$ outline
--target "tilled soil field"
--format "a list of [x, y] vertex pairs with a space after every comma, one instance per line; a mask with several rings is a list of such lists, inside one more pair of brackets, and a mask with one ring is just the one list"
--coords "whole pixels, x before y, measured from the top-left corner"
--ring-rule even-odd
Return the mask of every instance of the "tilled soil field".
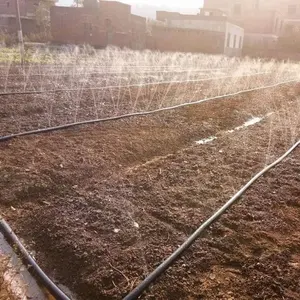
[[[64, 81], [60, 84], [66, 84], [65, 88], [71, 88], [71, 90], [43, 94], [14, 94], [0, 95], [0, 135], [4, 135], [31, 130], [77, 122], [109, 117], [138, 112], [148, 111], [170, 106], [197, 101], [206, 98], [237, 92], [242, 90], [274, 84], [280, 81], [274, 79], [274, 74], [260, 74], [262, 75], [236, 77], [205, 81], [201, 82], [192, 82], [179, 80], [180, 82], [171, 83], [135, 86], [124, 87], [117, 77], [111, 88], [98, 89], [108, 85], [104, 83], [90, 83], [92, 86], [82, 88], [80, 86], [73, 86]], [[25, 90], [44, 90], [37, 85], [33, 88], [26, 87]], [[46, 88], [49, 90], [58, 89], [52, 81], [52, 87]], [[19, 84], [17, 77], [13, 82]]]
[[[102, 70], [97, 72], [85, 70], [84, 72], [77, 70], [62, 72], [64, 71], [47, 71], [48, 70], [38, 71], [25, 72], [25, 74], [16, 74], [12, 72], [5, 73], [0, 71], [0, 79], [2, 79], [0, 85], [0, 92], [10, 91], [39, 90], [65, 88], [72, 86], [74, 88], [89, 88], [97, 86], [134, 84], [143, 82], [144, 83], [165, 80], [170, 81], [172, 80], [181, 81], [189, 79], [194, 80], [208, 78], [229, 76], [233, 74], [226, 70], [206, 70], [202, 72], [196, 69], [194, 70], [178, 71], [170, 70], [164, 71], [157, 70], [147, 71], [140, 71], [138, 70], [118, 72]], [[253, 71], [250, 73], [258, 73]], [[245, 72], [245, 74], [249, 74], [249, 72]]]
[[[78, 299], [121, 299], [164, 259], [170, 255], [194, 230], [257, 172], [284, 152], [299, 138], [299, 85], [285, 86], [191, 106], [145, 117], [138, 117], [112, 122], [12, 140], [0, 144], [1, 161], [0, 202], [2, 214], [32, 251], [40, 264], [50, 276], [76, 293]], [[298, 148], [289, 158], [258, 181], [233, 208], [196, 243], [142, 298], [150, 299], [299, 299], [300, 247], [299, 223], [300, 211], [300, 153]], [[254, 117], [262, 117], [261, 123], [245, 128], [240, 126]], [[196, 142], [211, 136], [218, 138], [210, 143]]]
[[1, 255], [0, 256], [0, 299], [3, 300], [15, 300], [15, 298], [9, 290], [8, 285], [8, 284], [4, 279], [5, 272], [7, 271], [8, 265], [8, 259], [5, 257]]

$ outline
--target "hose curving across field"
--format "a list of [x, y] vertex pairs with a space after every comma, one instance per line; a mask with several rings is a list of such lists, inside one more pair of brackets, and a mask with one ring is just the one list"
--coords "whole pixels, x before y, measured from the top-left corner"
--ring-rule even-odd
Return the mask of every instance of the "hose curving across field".
[[135, 69], [124, 71], [110, 71], [112, 70], [102, 72], [98, 72], [94, 71], [95, 72], [71, 73], [46, 73], [48, 74], [40, 73], [41, 74], [36, 73], [30, 74], [31, 73], [9, 74], [0, 74], [0, 78], [2, 77], [6, 78], [10, 77], [14, 78], [17, 77], [52, 77], [50, 76], [57, 77], [55, 76], [60, 77], [58, 76], [64, 77], [69, 76], [76, 77], [84, 75], [108, 75], [129, 74], [133, 73], [136, 74], [148, 74], [175, 73], [190, 73], [208, 71], [214, 71], [225, 70], [229, 68], [212, 68], [210, 69], [182, 69], [178, 70], [174, 69], [170, 70], [133, 70]]
[[[300, 144], [300, 139], [283, 155], [271, 164], [266, 167], [258, 173], [245, 185], [226, 203], [218, 210], [195, 231], [180, 247], [163, 262], [149, 275], [132, 291], [122, 300], [133, 300], [138, 299], [147, 288], [161, 275], [184, 254], [184, 253], [201, 235], [201, 234], [220, 218], [229, 208], [237, 202], [240, 198], [256, 181], [270, 170], [280, 163], [292, 153]], [[31, 266], [30, 270], [40, 283], [47, 288], [50, 293], [58, 300], [70, 300], [70, 298], [61, 291], [56, 285], [42, 270], [31, 256], [7, 223], [2, 217], [0, 220], [0, 231], [17, 252], [19, 253], [25, 262]]]
[[32, 135], [50, 132], [66, 129], [76, 126], [81, 125], [87, 125], [116, 120], [123, 119], [131, 117], [140, 116], [144, 116], [160, 112], [198, 104], [209, 101], [217, 100], [220, 99], [239, 95], [245, 93], [276, 87], [282, 85], [292, 83], [296, 83], [300, 81], [297, 79], [281, 82], [271, 85], [253, 88], [252, 89], [242, 90], [237, 92], [219, 96], [201, 99], [201, 100], [191, 102], [187, 102], [173, 106], [166, 107], [153, 110], [149, 111], [137, 112], [116, 116], [99, 119], [95, 119], [91, 120], [77, 122], [51, 127], [28, 131], [8, 135], [4, 136], [0, 136], [0, 142], [6, 141], [18, 137]]
[[28, 252], [16, 235], [5, 220], [1, 218], [0, 221], [0, 231], [8, 242], [10, 243], [12, 247], [22, 258], [30, 267], [29, 270], [32, 274], [39, 282], [42, 286], [46, 288], [55, 299], [62, 300], [70, 300], [70, 298], [61, 291], [51, 279], [47, 276]]
[[116, 89], [141, 87], [152, 86], [165, 85], [178, 84], [193, 83], [210, 81], [217, 80], [233, 78], [241, 78], [254, 76], [271, 74], [271, 72], [258, 72], [260, 73], [255, 73], [243, 75], [233, 76], [226, 76], [216, 77], [197, 79], [193, 79], [181, 81], [162, 81], [146, 83], [141, 83], [128, 85], [110, 86], [93, 87], [73, 88], [56, 89], [50, 90], [36, 90], [26, 91], [4, 92], [0, 93], [0, 96], [18, 95], [41, 94], [49, 94], [61, 92], [79, 91], [88, 90], [94, 91], [97, 90]]
[[244, 186], [226, 203], [207, 220], [172, 254], [163, 262], [150, 274], [131, 292], [122, 300], [133, 300], [138, 299], [147, 288], [161, 275], [173, 264], [180, 258], [183, 254], [201, 235], [201, 234], [220, 218], [232, 205], [236, 203], [239, 199], [256, 181], [271, 169], [280, 163], [296, 149], [300, 144], [300, 139], [283, 155], [271, 164], [266, 167], [258, 173]]

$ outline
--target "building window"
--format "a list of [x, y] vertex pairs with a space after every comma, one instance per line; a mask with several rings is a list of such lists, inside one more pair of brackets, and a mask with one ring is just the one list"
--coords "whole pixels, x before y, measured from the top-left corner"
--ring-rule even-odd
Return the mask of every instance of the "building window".
[[241, 15], [241, 4], [235, 4], [234, 6], [233, 13], [236, 15]]
[[237, 48], [236, 41], [237, 41], [237, 37], [238, 36], [234, 35], [233, 48]]
[[6, 3], [7, 8], [11, 7], [10, 6], [10, 2], [8, 0]]
[[227, 35], [227, 47], [230, 48], [230, 43], [231, 35], [229, 32]]
[[295, 5], [289, 5], [288, 8], [288, 15], [295, 15], [297, 10], [297, 6]]
[[207, 11], [205, 11], [204, 14], [206, 16], [213, 16], [213, 12]]
[[242, 36], [240, 36], [239, 43], [239, 48], [242, 48], [242, 44], [243, 40]]

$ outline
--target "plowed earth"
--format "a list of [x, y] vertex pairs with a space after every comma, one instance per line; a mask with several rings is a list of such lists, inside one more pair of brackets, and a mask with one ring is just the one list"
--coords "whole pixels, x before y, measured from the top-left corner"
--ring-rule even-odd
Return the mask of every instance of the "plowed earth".
[[5, 272], [7, 271], [8, 265], [8, 259], [0, 254], [0, 300], [15, 300], [15, 298], [10, 292], [8, 288], [8, 284], [7, 283], [4, 279]]
[[[206, 219], [223, 204], [257, 172], [287, 150], [299, 137], [300, 85], [288, 85], [282, 87], [204, 103], [153, 115], [112, 122], [12, 140], [0, 144], [0, 211], [30, 250], [34, 251], [38, 263], [54, 280], [67, 286], [77, 294], [78, 299], [121, 299], [164, 259], [169, 255]], [[142, 298], [149, 299], [300, 299], [300, 151], [298, 148], [289, 158], [258, 181], [229, 212], [220, 219]], [[259, 124], [230, 132], [253, 117], [265, 117]], [[194, 142], [212, 136], [218, 137], [213, 142], [201, 145]]]
[[[187, 102], [194, 102], [203, 99], [236, 92], [256, 87], [270, 85], [276, 83], [272, 74], [267, 74], [247, 77], [237, 77], [199, 82], [183, 82], [181, 77], [172, 79], [164, 77], [153, 81], [180, 81], [181, 83], [171, 83], [156, 85], [148, 85], [125, 87], [130, 82], [124, 82], [118, 77], [112, 77], [109, 82], [103, 82], [98, 78], [91, 79], [85, 78], [82, 84], [72, 77], [69, 83], [65, 78], [49, 79], [49, 86], [45, 86], [45, 79], [41, 82], [36, 82], [36, 78], [26, 83], [20, 84], [18, 78], [10, 78], [13, 84], [17, 84], [17, 91], [51, 90], [69, 88], [76, 90], [63, 91], [51, 93], [16, 95], [1, 95], [1, 92], [14, 91], [14, 87], [6, 87], [7, 81], [0, 89], [0, 136], [31, 130], [77, 122], [122, 115], [137, 112], [148, 111], [180, 104]], [[99, 87], [113, 86], [110, 88], [99, 89]]]

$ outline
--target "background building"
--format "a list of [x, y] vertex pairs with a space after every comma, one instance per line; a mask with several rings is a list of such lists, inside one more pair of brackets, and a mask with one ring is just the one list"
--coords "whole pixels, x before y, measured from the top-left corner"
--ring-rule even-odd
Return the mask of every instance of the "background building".
[[300, 0], [217, 0], [204, 0], [204, 9], [219, 9], [225, 13], [230, 18], [245, 29], [244, 51], [246, 54], [264, 52], [271, 52], [277, 50], [280, 37], [286, 34], [287, 29], [292, 25], [297, 27], [299, 25], [300, 15]]
[[[36, 11], [39, 5], [39, 0], [20, 0], [19, 3], [21, 19], [23, 31], [24, 34], [33, 33], [38, 30], [36, 22]], [[16, 33], [17, 29], [16, 22], [16, 11], [15, 0], [0, 0], [0, 31], [7, 33]]]
[[194, 51], [218, 54], [225, 54], [231, 56], [239, 56], [242, 52], [244, 36], [244, 29], [241, 27], [235, 24], [222, 12], [218, 10], [208, 10], [203, 9], [198, 15], [190, 15], [161, 11], [157, 11], [157, 20], [163, 23], [164, 27], [161, 26], [161, 32], [159, 32], [159, 26], [153, 30], [153, 35], [156, 41], [157, 48], [165, 50], [175, 51], [177, 49], [194, 52]]
[[86, 43], [98, 47], [105, 47], [108, 45], [115, 45], [121, 47], [129, 47], [135, 49], [142, 49], [149, 48], [153, 50], [172, 51], [202, 52], [216, 54], [240, 55], [243, 43], [243, 38], [244, 30], [240, 27], [228, 20], [228, 18], [218, 11], [208, 15], [204, 12], [196, 15], [184, 15], [179, 13], [157, 12], [157, 22], [146, 22], [145, 18], [131, 14], [131, 6], [115, 1], [100, 1], [99, 3], [95, 2], [91, 2], [85, 3], [84, 7], [52, 7], [51, 12], [51, 29], [53, 41], [57, 43], [83, 44]]
[[121, 47], [144, 48], [146, 35], [146, 19], [142, 17], [136, 16], [131, 14], [131, 9], [130, 5], [125, 4], [115, 1], [101, 1], [94, 6], [76, 7], [61, 7], [55, 6], [51, 8], [51, 31], [54, 42], [59, 43], [82, 44], [86, 43], [96, 47], [105, 47], [110, 44]]
[[284, 18], [300, 18], [300, 2], [297, 0], [204, 0], [204, 9], [218, 9], [224, 12], [231, 17], [235, 17], [239, 18], [240, 16], [247, 17], [247, 12], [251, 11], [255, 11], [274, 10], [282, 13]]

